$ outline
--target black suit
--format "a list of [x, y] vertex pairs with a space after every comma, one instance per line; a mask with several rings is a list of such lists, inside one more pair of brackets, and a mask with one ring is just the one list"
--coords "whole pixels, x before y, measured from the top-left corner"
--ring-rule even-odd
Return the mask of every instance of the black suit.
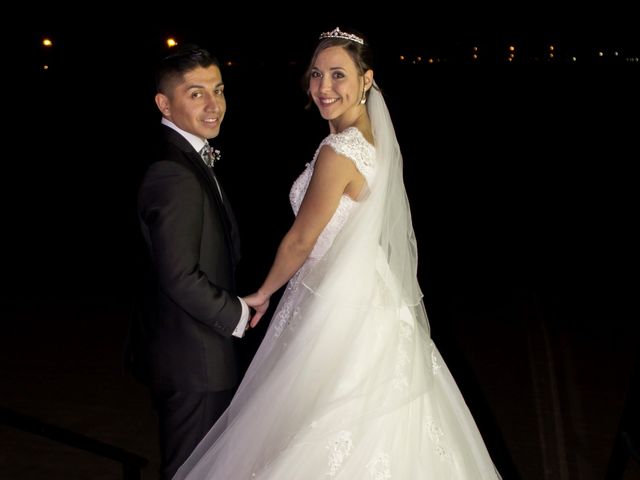
[[238, 380], [238, 368], [231, 335], [241, 318], [242, 307], [235, 293], [235, 269], [240, 257], [236, 223], [227, 198], [217, 186], [212, 172], [187, 140], [174, 130], [163, 125], [161, 134], [163, 141], [160, 154], [147, 170], [138, 194], [138, 213], [144, 239], [150, 255], [151, 265], [139, 320], [132, 330], [133, 356], [136, 370], [151, 388], [159, 414], [164, 476], [169, 479], [226, 407]]

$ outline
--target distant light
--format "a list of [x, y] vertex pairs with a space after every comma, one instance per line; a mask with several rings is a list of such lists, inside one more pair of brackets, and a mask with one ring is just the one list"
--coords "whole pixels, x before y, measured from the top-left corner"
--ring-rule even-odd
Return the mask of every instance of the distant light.
[[474, 46], [473, 49], [474, 52], [477, 52], [478, 51], [478, 47], [476, 46]]
[[177, 47], [178, 43], [174, 38], [171, 37], [166, 40], [166, 43], [169, 48]]
[[550, 51], [554, 51], [555, 49], [554, 45], [549, 45], [549, 49]]
[[422, 57], [421, 56], [417, 56], [416, 59], [417, 62], [421, 62], [422, 61]]
[[226, 62], [225, 65], [230, 67], [231, 66], [235, 65], [234, 64], [233, 61], [230, 60]]
[[49, 66], [47, 65], [43, 65], [43, 70], [48, 70], [49, 68]]
[[549, 53], [549, 57], [552, 58], [554, 58], [554, 54], [553, 53]]
[[515, 46], [511, 45], [508, 48], [509, 51], [511, 52], [515, 51]]
[[571, 58], [573, 62], [576, 62], [577, 61], [577, 57], [573, 56]]
[[472, 56], [473, 59], [476, 60], [478, 59], [478, 55], [474, 53]]
[[405, 60], [405, 56], [404, 55], [400, 55], [400, 57], [399, 57], [401, 61], [404, 61]]
[[432, 64], [434, 63], [434, 59], [430, 57], [429, 59], [428, 57], [427, 63]]
[[619, 56], [619, 52], [618, 51], [614, 51], [614, 56], [617, 56], [615, 57]]
[[51, 47], [53, 46], [53, 42], [48, 38], [44, 38], [42, 42], [42, 45], [46, 47]]
[[604, 52], [600, 51], [598, 52], [598, 56], [602, 57], [604, 56]]

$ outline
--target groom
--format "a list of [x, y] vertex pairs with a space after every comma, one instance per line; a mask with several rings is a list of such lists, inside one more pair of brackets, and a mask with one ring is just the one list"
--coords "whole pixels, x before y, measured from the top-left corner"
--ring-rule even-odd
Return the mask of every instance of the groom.
[[179, 48], [160, 62], [156, 74], [156, 104], [161, 113], [159, 152], [146, 172], [138, 193], [138, 216], [150, 259], [150, 270], [146, 283], [141, 315], [132, 329], [129, 349], [135, 372], [149, 385], [158, 415], [161, 453], [161, 478], [169, 480], [229, 404], [239, 379], [232, 336], [243, 336], [250, 311], [244, 301], [235, 295], [235, 269], [240, 257], [238, 231], [229, 201], [212, 169], [220, 154], [210, 149], [207, 139], [217, 137], [226, 111], [224, 86], [218, 61], [205, 50], [192, 45]]

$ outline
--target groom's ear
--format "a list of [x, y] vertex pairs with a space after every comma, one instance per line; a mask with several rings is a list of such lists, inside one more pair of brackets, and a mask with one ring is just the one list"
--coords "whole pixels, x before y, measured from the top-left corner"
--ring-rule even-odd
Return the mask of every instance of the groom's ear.
[[164, 116], [169, 116], [170, 114], [170, 104], [169, 100], [167, 96], [161, 93], [157, 93], [155, 97], [155, 102], [158, 108], [163, 115]]

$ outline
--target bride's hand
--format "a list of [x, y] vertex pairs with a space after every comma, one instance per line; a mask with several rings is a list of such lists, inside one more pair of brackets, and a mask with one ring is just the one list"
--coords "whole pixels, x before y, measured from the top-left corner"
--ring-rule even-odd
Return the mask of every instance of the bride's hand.
[[255, 312], [250, 320], [250, 327], [254, 328], [258, 323], [267, 310], [269, 305], [269, 297], [258, 290], [258, 291], [243, 298], [247, 305], [255, 310]]

